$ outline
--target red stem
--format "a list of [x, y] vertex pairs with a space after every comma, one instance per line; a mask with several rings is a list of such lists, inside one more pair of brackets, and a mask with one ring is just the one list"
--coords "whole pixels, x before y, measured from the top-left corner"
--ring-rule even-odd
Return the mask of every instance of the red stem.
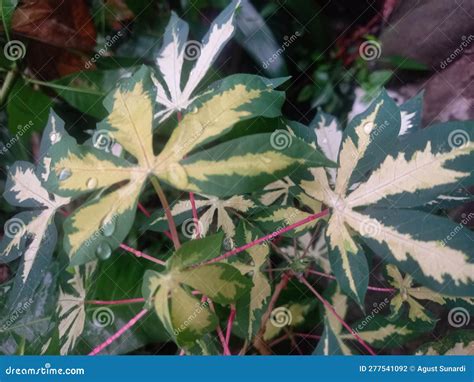
[[[383, 288], [368, 286], [367, 289], [369, 290], [381, 292], [393, 293], [397, 291], [397, 289], [393, 288]], [[309, 269], [305, 271], [307, 272], [316, 275], [334, 280], [336, 280], [336, 277], [332, 275], [317, 271]]]
[[132, 298], [132, 299], [112, 300], [95, 300], [85, 301], [86, 304], [99, 305], [115, 305], [133, 303], [138, 303], [143, 302], [146, 300], [143, 298]]
[[138, 203], [138, 207], [141, 212], [147, 217], [150, 218], [151, 216], [151, 215], [145, 207], [140, 203]]
[[[222, 330], [219, 324], [218, 323], [216, 330], [217, 333], [220, 341], [223, 347], [223, 351], [224, 355], [231, 355], [231, 353], [227, 344]], [[215, 312], [214, 306], [212, 300], [211, 300], [208, 298], [207, 298], [210, 308], [212, 312]]]
[[131, 253], [137, 257], [142, 257], [157, 264], [162, 265], [166, 265], [166, 262], [155, 258], [140, 251], [130, 247], [122, 243], [119, 247]]
[[228, 319], [228, 321], [226, 331], [225, 341], [228, 348], [229, 346], [230, 338], [233, 324], [236, 314], [236, 310], [234, 306], [232, 304], [230, 313]]
[[322, 297], [306, 279], [302, 276], [296, 275], [301, 282], [311, 291], [336, 318], [353, 336], [370, 354], [375, 356], [376, 354], [366, 342], [346, 323], [339, 315], [330, 303]]
[[120, 329], [101, 344], [94, 348], [88, 355], [92, 356], [96, 355], [112, 343], [122, 335], [128, 330], [142, 317], [147, 313], [147, 309], [143, 309], [126, 324]]
[[237, 254], [250, 248], [261, 243], [272, 239], [298, 227], [308, 223], [321, 217], [328, 215], [330, 209], [327, 209], [319, 213], [311, 215], [304, 219], [281, 229], [262, 237], [244, 245], [240, 247], [234, 249], [222, 255], [208, 261], [203, 264], [208, 264], [215, 263]]
[[195, 230], [196, 238], [200, 238], [201, 235], [199, 227], [199, 220], [196, 205], [195, 201], [194, 194], [193, 192], [189, 192], [189, 197], [191, 205], [192, 211], [193, 220], [195, 225]]

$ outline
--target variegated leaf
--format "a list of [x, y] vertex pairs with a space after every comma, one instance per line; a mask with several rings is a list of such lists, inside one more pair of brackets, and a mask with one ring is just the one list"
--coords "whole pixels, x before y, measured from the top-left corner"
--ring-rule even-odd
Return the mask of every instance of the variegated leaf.
[[[472, 141], [472, 123], [450, 123], [435, 126], [410, 134], [410, 144], [396, 142], [385, 154], [385, 159], [379, 157], [370, 175], [364, 174], [365, 182], [354, 184], [351, 179], [359, 166], [354, 159], [362, 156], [372, 143], [372, 137], [363, 134], [368, 123], [371, 132], [378, 115], [384, 115], [385, 96], [381, 97], [364, 115], [357, 118], [358, 124], [349, 124], [339, 157], [340, 166], [334, 190], [331, 188], [323, 169], [310, 169], [313, 180], [303, 179], [300, 185], [307, 194], [329, 206], [331, 210], [331, 216], [326, 233], [330, 250], [331, 266], [345, 292], [361, 301], [365, 286], [358, 289], [358, 282], [365, 283], [368, 275], [365, 261], [362, 257], [359, 245], [353, 237], [355, 232], [377, 254], [413, 276], [417, 281], [433, 290], [447, 295], [462, 296], [473, 295], [469, 287], [474, 277], [474, 265], [470, 242], [474, 240], [472, 233], [455, 225], [446, 219], [416, 211], [402, 208], [423, 205], [440, 194], [450, 193], [459, 182], [471, 182], [473, 178], [472, 163], [474, 145]], [[388, 123], [384, 128], [393, 132], [398, 134], [398, 127]], [[350, 265], [359, 263], [359, 268]], [[352, 138], [357, 136], [357, 144]]]
[[204, 334], [214, 329], [217, 324], [217, 317], [211, 312], [207, 300], [201, 301], [190, 293], [189, 287], [193, 288], [219, 304], [226, 304], [235, 303], [249, 288], [251, 284], [235, 267], [227, 264], [219, 263], [200, 265], [201, 261], [217, 256], [210, 251], [220, 250], [222, 243], [223, 235], [219, 234], [198, 240], [193, 240], [186, 243], [168, 260], [166, 272], [162, 273], [147, 271], [144, 278], [142, 291], [148, 305], [153, 305], [158, 316], [169, 333], [180, 346], [190, 346]]
[[[212, 23], [208, 32], [204, 37], [201, 44], [195, 41], [187, 42], [189, 25], [182, 20], [173, 12], [165, 33], [162, 47], [156, 59], [157, 66], [162, 76], [164, 84], [157, 79], [153, 79], [157, 88], [156, 102], [163, 106], [156, 116], [162, 122], [174, 112], [186, 109], [193, 101], [192, 95], [224, 46], [234, 34], [234, 20], [235, 12], [240, 4], [240, 0], [234, 0]], [[184, 88], [181, 87], [183, 63], [185, 58], [194, 58], [197, 57], [196, 63], [191, 70]]]
[[343, 355], [342, 349], [341, 349], [339, 340], [336, 333], [334, 333], [330, 325], [328, 325], [327, 319], [325, 319], [324, 328], [323, 334], [318, 343], [318, 344], [313, 353], [313, 355], [327, 355], [325, 356], [334, 355]]
[[87, 287], [96, 268], [97, 262], [92, 262], [82, 267], [75, 267], [72, 278], [68, 282], [68, 287], [60, 290], [57, 310], [60, 347], [60, 355], [68, 355], [74, 348], [84, 329], [86, 317], [85, 303], [87, 291]]
[[[42, 186], [41, 179], [42, 166], [35, 167], [27, 162], [19, 161], [9, 168], [7, 181], [5, 186], [4, 197], [13, 206], [31, 209], [28, 211], [19, 213], [6, 222], [4, 228], [4, 236], [0, 244], [0, 263], [7, 263], [22, 256], [22, 260], [9, 295], [8, 305], [13, 306], [32, 296], [50, 262], [57, 240], [57, 232], [54, 222], [55, 215], [60, 208], [69, 203], [69, 199], [50, 193]], [[49, 135], [54, 131], [56, 115], [52, 112], [43, 140], [49, 140]], [[43, 142], [43, 148], [48, 144]]]
[[[271, 285], [263, 270], [266, 265], [270, 251], [268, 246], [264, 244], [260, 244], [247, 249], [246, 253], [249, 257], [249, 261], [239, 261], [231, 263], [243, 274], [251, 275], [253, 285], [249, 293], [244, 295], [236, 304], [236, 321], [235, 325], [236, 331], [240, 332], [246, 338], [250, 340], [254, 337], [260, 328], [260, 324], [262, 317], [266, 310], [269, 299], [271, 295]], [[258, 230], [249, 226], [247, 223], [242, 222], [239, 226], [236, 241], [239, 246], [248, 243], [257, 238], [262, 236], [262, 233]]]
[[474, 330], [458, 330], [460, 331], [453, 332], [438, 341], [427, 343], [423, 345], [416, 351], [415, 355], [467, 355], [471, 356], [474, 355]]

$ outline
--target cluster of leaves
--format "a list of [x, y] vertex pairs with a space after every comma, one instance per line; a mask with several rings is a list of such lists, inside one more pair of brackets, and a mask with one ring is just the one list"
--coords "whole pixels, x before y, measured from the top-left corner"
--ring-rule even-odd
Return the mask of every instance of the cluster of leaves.
[[[471, 199], [463, 187], [472, 184], [474, 122], [454, 122], [421, 128], [421, 95], [399, 107], [383, 90], [365, 112], [355, 117], [343, 131], [333, 116], [319, 112], [309, 126], [285, 119], [280, 111], [286, 95], [278, 89], [287, 78], [270, 79], [250, 74], [231, 75], [204, 87], [202, 81], [225, 44], [234, 35], [236, 14], [241, 2], [235, 0], [216, 18], [202, 41], [201, 54], [187, 74], [184, 69], [188, 24], [172, 13], [153, 67], [142, 66], [129, 72], [103, 100], [105, 115], [93, 132], [94, 138], [79, 144], [58, 114], [51, 110], [42, 137], [38, 166], [20, 160], [9, 167], [4, 197], [14, 207], [28, 208], [8, 220], [0, 247], [0, 262], [10, 264], [16, 276], [3, 286], [2, 351], [6, 353], [79, 354], [87, 352], [138, 313], [144, 306], [116, 305], [109, 309], [114, 322], [106, 328], [88, 308], [90, 301], [143, 298], [145, 309], [154, 310], [130, 337], [115, 342], [106, 350], [112, 353], [126, 353], [152, 343], [171, 341], [190, 354], [220, 354], [220, 344], [213, 332], [225, 324], [228, 312], [236, 312], [232, 339], [239, 347], [273, 340], [283, 330], [276, 319], [268, 319], [278, 306], [290, 317], [286, 329], [291, 337], [295, 328], [307, 327], [322, 337], [311, 349], [316, 354], [356, 354], [353, 337], [336, 317], [345, 318], [352, 307], [362, 319], [351, 323], [359, 338], [384, 353], [434, 329], [436, 315], [419, 300], [473, 311], [474, 254], [472, 232], [442, 216], [445, 209]], [[303, 284], [293, 280], [274, 302], [271, 291], [278, 291], [278, 279], [302, 280], [312, 272], [321, 273], [332, 283], [316, 283], [337, 314], [302, 292]], [[441, 343], [424, 344], [418, 351], [424, 354], [464, 352], [472, 343], [472, 332], [452, 331]], [[391, 287], [386, 299], [370, 312], [369, 283], [377, 276], [376, 259], [388, 264], [383, 274]], [[134, 226], [150, 241], [146, 250], [163, 265], [148, 263], [120, 253], [124, 242], [138, 244]], [[135, 214], [140, 200], [144, 201], [150, 181], [164, 206], [145, 222]], [[191, 239], [184, 230], [180, 236], [174, 224], [183, 225], [199, 213]], [[292, 226], [279, 239], [253, 245], [253, 240]], [[175, 249], [156, 239], [156, 233], [171, 230]], [[188, 201], [187, 192], [197, 195], [194, 204]], [[166, 198], [176, 198], [169, 209]]]

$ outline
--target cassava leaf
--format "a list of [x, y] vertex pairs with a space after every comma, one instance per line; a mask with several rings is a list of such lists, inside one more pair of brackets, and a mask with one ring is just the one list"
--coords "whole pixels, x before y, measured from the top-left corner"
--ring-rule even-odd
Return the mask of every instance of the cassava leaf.
[[[12, 262], [22, 256], [21, 264], [17, 272], [12, 290], [9, 295], [8, 305], [13, 306], [17, 303], [29, 298], [33, 295], [37, 286], [44, 275], [50, 262], [57, 240], [57, 232], [54, 222], [55, 215], [60, 208], [69, 203], [69, 199], [49, 192], [41, 184], [41, 165], [36, 168], [32, 164], [22, 161], [17, 161], [9, 168], [7, 181], [5, 186], [4, 197], [11, 206], [31, 209], [28, 211], [19, 213], [6, 222], [4, 229], [5, 234], [0, 244], [0, 263]], [[55, 129], [56, 117], [52, 112], [42, 143], [42, 149], [46, 148], [48, 144], [45, 140], [49, 140], [49, 135]]]
[[[236, 329], [245, 338], [251, 340], [256, 334], [260, 328], [260, 324], [262, 317], [266, 310], [271, 294], [271, 284], [262, 269], [266, 266], [270, 251], [268, 245], [260, 244], [247, 249], [246, 253], [248, 258], [244, 261], [239, 260], [231, 264], [243, 274], [251, 275], [253, 285], [249, 293], [244, 294], [238, 301], [236, 305], [236, 321], [235, 325]], [[263, 235], [259, 230], [242, 221], [237, 230], [236, 241], [238, 246], [244, 245]]]
[[[354, 158], [364, 157], [377, 137], [371, 135], [375, 131], [381, 130], [390, 137], [399, 133], [399, 125], [380, 120], [380, 116], [387, 115], [386, 104], [390, 113], [394, 114], [393, 101], [388, 101], [383, 93], [364, 114], [356, 118], [347, 128], [339, 156], [339, 167], [334, 190], [330, 185], [323, 169], [311, 169], [313, 180], [302, 180], [300, 185], [307, 194], [329, 206], [332, 212], [326, 233], [330, 251], [331, 266], [344, 291], [362, 304], [367, 286], [368, 269], [366, 259], [355, 237], [359, 236], [375, 253], [413, 276], [415, 280], [435, 291], [455, 296], [473, 295], [469, 287], [472, 282], [474, 273], [473, 255], [469, 248], [473, 234], [466, 229], [462, 234], [451, 237], [457, 226], [446, 219], [407, 208], [421, 206], [434, 199], [440, 194], [447, 195], [456, 188], [459, 182], [471, 182], [473, 176], [471, 163], [473, 158], [472, 122], [439, 124], [410, 134], [408, 143], [395, 139], [383, 156], [379, 155], [371, 162], [372, 172], [364, 172], [365, 182], [353, 183], [353, 179], [363, 179], [355, 174], [360, 166]], [[368, 123], [370, 127], [370, 135], [365, 129]], [[400, 120], [393, 116], [393, 123]]]
[[452, 332], [445, 337], [438, 341], [427, 343], [423, 345], [416, 351], [416, 355], [474, 355], [474, 330], [458, 330], [460, 331]]
[[[156, 64], [162, 77], [162, 81], [154, 77], [156, 89], [156, 102], [163, 107], [156, 113], [156, 117], [162, 122], [174, 112], [186, 109], [193, 101], [193, 94], [224, 46], [234, 34], [234, 18], [236, 9], [240, 4], [240, 0], [233, 0], [211, 24], [208, 32], [200, 43], [193, 41], [187, 42], [189, 28], [187, 23], [181, 19], [173, 12], [163, 38], [163, 44], [156, 60]], [[182, 72], [184, 60], [197, 58], [197, 59], [187, 79], [186, 84], [182, 88]]]
[[[222, 196], [253, 191], [269, 179], [285, 175], [295, 167], [328, 162], [321, 154], [312, 151], [310, 146], [302, 142], [296, 142], [283, 153], [272, 149], [270, 134], [240, 138], [216, 146], [205, 151], [189, 155], [195, 149], [218, 138], [237, 122], [258, 116], [277, 116], [283, 96], [267, 81], [257, 76], [246, 75], [229, 77], [221, 82], [214, 91], [198, 100], [192, 112], [186, 114], [159, 155], [155, 156], [152, 143], [153, 133], [153, 109], [154, 91], [151, 85], [149, 71], [143, 66], [132, 77], [122, 80], [117, 89], [105, 98], [104, 105], [110, 114], [98, 127], [96, 131], [117, 142], [135, 160], [116, 157], [112, 153], [87, 145], [80, 145], [64, 131], [60, 139], [52, 145], [46, 158], [50, 163], [46, 186], [63, 196], [75, 198], [96, 191], [102, 192], [90, 199], [72, 214], [65, 223], [65, 248], [72, 260], [72, 265], [78, 265], [110, 253], [128, 234], [134, 219], [138, 199], [149, 176], [155, 176], [181, 190], [190, 190], [210, 195]], [[209, 168], [207, 160], [211, 158], [213, 162]], [[238, 187], [225, 187], [232, 183]]]
[[186, 243], [168, 260], [165, 272], [147, 271], [144, 277], [142, 290], [148, 305], [154, 305], [157, 314], [169, 333], [180, 346], [190, 346], [203, 335], [217, 327], [217, 318], [209, 308], [207, 300], [201, 301], [190, 293], [189, 287], [194, 289], [220, 304], [227, 304], [234, 303], [249, 289], [251, 282], [246, 278], [234, 267], [228, 264], [218, 263], [199, 265], [205, 260], [216, 256], [220, 251], [223, 238], [223, 234], [216, 234], [203, 239], [190, 241]]

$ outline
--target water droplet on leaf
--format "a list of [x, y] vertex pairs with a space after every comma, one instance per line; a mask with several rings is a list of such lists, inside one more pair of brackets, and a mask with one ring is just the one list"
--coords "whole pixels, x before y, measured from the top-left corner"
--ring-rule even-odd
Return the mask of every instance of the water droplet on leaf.
[[103, 225], [102, 229], [104, 236], [108, 237], [112, 236], [115, 230], [116, 226], [115, 220], [112, 220]]
[[86, 183], [87, 188], [90, 189], [94, 189], [97, 185], [98, 182], [96, 178], [89, 178]]
[[59, 176], [59, 180], [62, 181], [66, 180], [67, 179], [72, 175], [71, 170], [67, 168], [63, 168], [60, 172]]
[[110, 258], [112, 252], [111, 247], [105, 242], [101, 242], [96, 249], [96, 256], [101, 260], [106, 260]]

